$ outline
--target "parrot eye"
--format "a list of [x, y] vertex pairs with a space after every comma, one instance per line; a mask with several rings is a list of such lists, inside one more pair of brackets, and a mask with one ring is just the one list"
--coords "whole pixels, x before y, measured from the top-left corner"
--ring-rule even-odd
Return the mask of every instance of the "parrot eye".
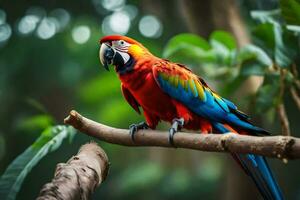
[[121, 46], [125, 46], [125, 41], [121, 40], [119, 42], [120, 47]]

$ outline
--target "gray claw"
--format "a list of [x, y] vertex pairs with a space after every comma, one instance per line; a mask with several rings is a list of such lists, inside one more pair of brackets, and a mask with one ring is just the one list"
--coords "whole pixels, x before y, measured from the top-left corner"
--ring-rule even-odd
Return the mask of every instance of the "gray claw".
[[173, 128], [170, 128], [169, 131], [169, 135], [168, 140], [171, 145], [174, 146], [174, 143], [173, 138], [176, 132], [177, 131]]
[[133, 142], [134, 140], [134, 135], [137, 131], [137, 126], [134, 124], [133, 124], [129, 126], [129, 134], [132, 140]]
[[177, 119], [179, 118], [176, 118], [172, 120], [172, 125], [170, 129], [169, 130], [169, 135], [168, 139], [170, 144], [171, 145], [175, 147], [173, 138], [174, 138], [175, 133], [181, 128], [182, 128], [184, 124], [184, 120], [183, 118]]
[[131, 124], [129, 127], [129, 134], [133, 142], [135, 140], [134, 137], [134, 136], [138, 131], [138, 130], [142, 129], [146, 129], [150, 127], [146, 124], [148, 123], [142, 122], [141, 122], [137, 124]]

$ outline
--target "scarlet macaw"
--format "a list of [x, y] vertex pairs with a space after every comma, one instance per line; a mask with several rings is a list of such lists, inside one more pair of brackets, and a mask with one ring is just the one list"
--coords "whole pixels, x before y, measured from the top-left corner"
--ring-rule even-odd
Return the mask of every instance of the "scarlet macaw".
[[[233, 132], [251, 135], [264, 135], [269, 133], [265, 130], [254, 125], [249, 122], [249, 117], [238, 109], [232, 102], [220, 96], [208, 86], [204, 80], [182, 64], [174, 63], [164, 59], [159, 58], [150, 53], [142, 44], [129, 37], [117, 35], [104, 36], [100, 41], [101, 46], [99, 54], [101, 62], [108, 71], [110, 65], [114, 65], [119, 78], [121, 81], [121, 87], [123, 95], [136, 112], [140, 113], [140, 107], [142, 108], [146, 122], [130, 125], [130, 135], [134, 141], [134, 135], [139, 129], [146, 128], [155, 129], [159, 121], [166, 121], [172, 124], [169, 130], [169, 141], [173, 145], [173, 136], [180, 128], [184, 128], [194, 130], [201, 130], [202, 133], [222, 133]], [[250, 154], [238, 154], [232, 153], [233, 157], [253, 180], [263, 197], [268, 200], [278, 199], [284, 199], [280, 189], [274, 178], [265, 158], [261, 156]]]

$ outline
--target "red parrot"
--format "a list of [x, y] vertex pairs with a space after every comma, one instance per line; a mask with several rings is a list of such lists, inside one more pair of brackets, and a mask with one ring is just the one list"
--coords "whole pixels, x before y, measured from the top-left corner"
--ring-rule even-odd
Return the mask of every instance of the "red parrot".
[[[252, 135], [261, 135], [268, 134], [268, 132], [250, 123], [248, 116], [242, 112], [238, 110], [234, 103], [220, 96], [208, 86], [204, 80], [195, 74], [188, 68], [181, 64], [172, 62], [155, 56], [148, 51], [142, 44], [131, 38], [119, 35], [104, 36], [100, 41], [101, 48], [99, 52], [100, 60], [104, 67], [108, 70], [109, 65], [114, 65], [119, 78], [121, 82], [121, 87], [123, 95], [129, 104], [133, 107], [136, 112], [140, 113], [140, 108], [142, 108], [146, 122], [130, 125], [130, 135], [134, 141], [134, 135], [139, 129], [148, 128], [155, 129], [160, 120], [172, 123], [169, 131], [169, 141], [172, 145], [174, 135], [179, 129], [184, 128], [192, 130], [199, 130], [203, 133], [216, 133], [225, 134], [229, 132]], [[263, 197], [268, 200], [278, 200], [283, 199], [282, 193], [264, 157], [251, 154], [238, 154], [232, 153], [233, 157], [253, 180]]]

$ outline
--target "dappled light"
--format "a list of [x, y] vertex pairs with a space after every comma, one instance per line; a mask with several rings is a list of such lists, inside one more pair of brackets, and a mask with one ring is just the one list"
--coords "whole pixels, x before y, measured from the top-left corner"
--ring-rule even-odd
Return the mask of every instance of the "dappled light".
[[0, 9], [0, 45], [7, 41], [11, 36], [12, 32], [11, 27], [10, 25], [6, 23], [6, 14], [4, 10]]
[[56, 18], [56, 31], [62, 31], [70, 22], [71, 18], [70, 13], [66, 10], [62, 8], [60, 8], [52, 10], [49, 14], [49, 16], [54, 18], [55, 20]]
[[44, 9], [39, 7], [31, 7], [26, 11], [26, 15], [21, 18], [18, 22], [17, 27], [17, 31], [22, 35], [28, 35], [35, 32], [37, 37], [41, 39], [46, 40], [51, 38], [58, 32], [60, 32], [64, 30], [69, 23], [71, 18], [69, 12], [64, 9], [60, 8], [52, 10], [48, 15]]
[[27, 15], [23, 17], [18, 24], [18, 30], [20, 33], [25, 35], [28, 34], [32, 33], [36, 28], [38, 23], [40, 20], [40, 18], [38, 16], [34, 15]]
[[100, 0], [102, 4], [103, 7], [108, 10], [115, 11], [121, 8], [125, 5], [125, 0]]
[[122, 35], [126, 34], [129, 30], [131, 24], [129, 15], [125, 12], [121, 11], [116, 11], [111, 15], [106, 17], [103, 22], [102, 25], [102, 29], [103, 33], [108, 34], [106, 35], [113, 34], [122, 34]]
[[56, 27], [56, 22], [55, 18], [45, 17], [47, 18], [42, 19], [38, 27], [37, 28], [37, 36], [42, 39], [49, 39], [55, 35], [57, 26]]
[[0, 24], [4, 24], [6, 21], [6, 14], [4, 10], [0, 9]]
[[80, 26], [78, 26], [73, 28], [72, 31], [72, 37], [75, 42], [79, 44], [83, 44], [85, 43], [89, 40], [91, 32], [89, 27], [84, 25]]
[[155, 38], [161, 36], [163, 28], [161, 22], [154, 16], [149, 15], [147, 16], [143, 16], [139, 22], [139, 31], [142, 32], [140, 33], [146, 37]]
[[2, 43], [6, 41], [11, 37], [12, 31], [10, 25], [6, 23], [2, 24], [0, 26], [0, 43]]

